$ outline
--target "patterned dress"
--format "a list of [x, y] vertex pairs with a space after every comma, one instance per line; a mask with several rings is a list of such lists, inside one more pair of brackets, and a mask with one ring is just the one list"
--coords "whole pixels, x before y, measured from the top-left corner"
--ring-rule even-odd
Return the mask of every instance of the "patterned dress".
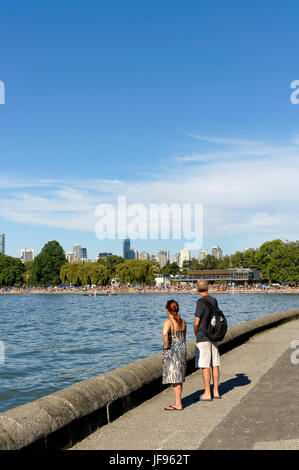
[[162, 384], [171, 384], [182, 383], [185, 381], [186, 371], [186, 360], [187, 356], [186, 343], [186, 330], [180, 331], [176, 331], [173, 327], [173, 333], [170, 332], [168, 336], [168, 340], [170, 348], [162, 352], [163, 369], [162, 380]]

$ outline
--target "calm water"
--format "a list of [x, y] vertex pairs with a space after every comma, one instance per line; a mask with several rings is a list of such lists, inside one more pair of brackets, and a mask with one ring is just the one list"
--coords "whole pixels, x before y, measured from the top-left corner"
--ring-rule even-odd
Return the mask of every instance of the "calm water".
[[[160, 351], [162, 347], [162, 325], [165, 318], [164, 304], [171, 297], [179, 302], [180, 312], [187, 324], [187, 340], [193, 339], [193, 325], [195, 306], [197, 295], [187, 294], [166, 295], [162, 294], [124, 295], [89, 297], [69, 295], [0, 295], [0, 307], [1, 327], [0, 340], [5, 344], [5, 363], [0, 365], [1, 386], [0, 391], [0, 412], [28, 402], [68, 386], [76, 382], [119, 367]], [[299, 299], [298, 295], [218, 294], [217, 298], [220, 306], [226, 315], [230, 325], [283, 310], [299, 307]]]

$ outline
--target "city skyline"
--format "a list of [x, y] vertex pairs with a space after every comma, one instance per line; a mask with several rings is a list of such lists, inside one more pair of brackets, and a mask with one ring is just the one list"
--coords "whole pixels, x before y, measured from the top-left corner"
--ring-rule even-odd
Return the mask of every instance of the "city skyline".
[[[192, 255], [192, 251], [188, 249], [183, 248], [171, 256], [170, 251], [168, 250], [160, 250], [153, 253], [144, 250], [140, 251], [138, 249], [131, 247], [131, 239], [127, 239], [121, 240], [122, 244], [122, 254], [111, 252], [99, 252], [98, 256], [88, 259], [87, 254], [87, 248], [82, 248], [80, 244], [73, 244], [73, 251], [68, 251], [61, 245], [65, 252], [66, 258], [69, 262], [80, 261], [94, 261], [100, 257], [105, 257], [114, 255], [121, 256], [125, 259], [146, 259], [159, 261], [164, 266], [168, 263], [175, 262], [181, 267], [182, 267], [184, 261], [195, 258], [201, 261], [208, 255], [212, 255], [217, 259], [223, 258], [223, 256], [233, 254], [233, 253], [227, 254], [229, 253], [223, 254], [223, 250], [218, 245], [210, 248], [211, 254], [208, 249], [203, 249]], [[35, 255], [35, 251], [31, 248], [23, 248], [21, 251], [21, 255], [20, 259], [24, 258], [26, 260], [34, 259]], [[5, 240], [6, 238], [4, 233], [0, 233], [0, 249], [1, 247], [1, 243], [5, 245]], [[242, 251], [258, 248], [257, 247], [247, 248]], [[2, 253], [12, 257], [9, 253]], [[160, 256], [166, 259], [159, 259]], [[30, 258], [26, 258], [29, 254]]]

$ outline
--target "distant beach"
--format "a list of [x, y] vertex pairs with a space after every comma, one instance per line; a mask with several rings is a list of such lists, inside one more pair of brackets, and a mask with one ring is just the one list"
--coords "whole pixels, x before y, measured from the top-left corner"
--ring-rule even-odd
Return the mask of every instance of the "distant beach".
[[[57, 286], [44, 288], [42, 287], [26, 288], [20, 287], [1, 288], [0, 293], [5, 295], [14, 294], [19, 294], [34, 295], [41, 294], [48, 295], [71, 294], [75, 294], [87, 296], [107, 295], [130, 294], [197, 294], [195, 286], [179, 286], [171, 286], [166, 288], [162, 287], [146, 286], [124, 286], [102, 287], [77, 287], [71, 286], [61, 287]], [[243, 287], [243, 286], [234, 287], [223, 285], [218, 287], [210, 285], [209, 290], [210, 294], [295, 294], [299, 294], [299, 287], [272, 287], [259, 285]]]

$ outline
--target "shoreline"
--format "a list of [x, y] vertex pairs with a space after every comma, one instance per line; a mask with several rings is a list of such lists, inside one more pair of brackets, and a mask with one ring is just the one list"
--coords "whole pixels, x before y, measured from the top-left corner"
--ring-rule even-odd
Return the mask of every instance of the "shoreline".
[[[93, 289], [89, 290], [77, 289], [61, 289], [57, 288], [45, 289], [34, 289], [28, 290], [15, 288], [17, 289], [0, 290], [0, 295], [77, 295], [93, 297], [100, 296], [123, 295], [131, 295], [166, 294], [170, 295], [185, 294], [197, 295], [196, 289], [141, 289], [107, 290]], [[256, 289], [227, 289], [223, 290], [209, 288], [209, 294], [262, 294], [266, 295], [271, 294], [299, 294], [299, 289]]]

